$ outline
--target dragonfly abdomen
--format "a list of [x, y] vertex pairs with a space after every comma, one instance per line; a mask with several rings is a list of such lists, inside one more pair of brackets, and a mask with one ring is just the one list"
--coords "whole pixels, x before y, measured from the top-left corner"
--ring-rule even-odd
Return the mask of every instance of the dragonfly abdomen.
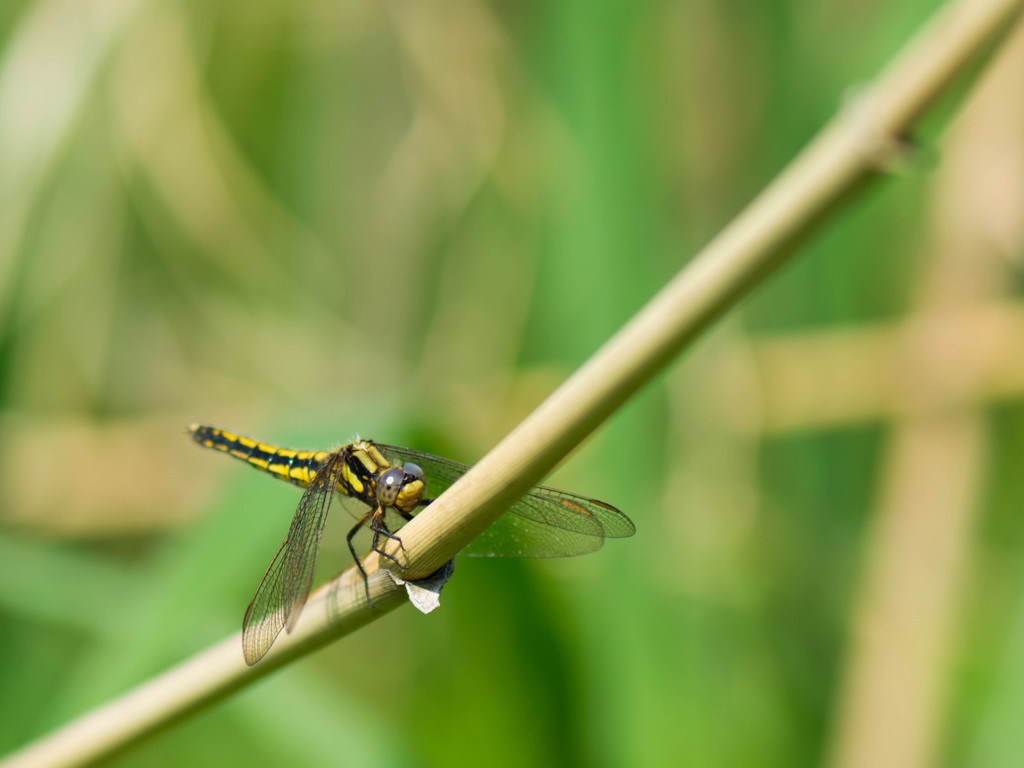
[[237, 435], [216, 427], [196, 424], [189, 427], [195, 442], [205, 447], [228, 453], [258, 469], [302, 487], [306, 487], [331, 454], [324, 451], [314, 452], [290, 450]]

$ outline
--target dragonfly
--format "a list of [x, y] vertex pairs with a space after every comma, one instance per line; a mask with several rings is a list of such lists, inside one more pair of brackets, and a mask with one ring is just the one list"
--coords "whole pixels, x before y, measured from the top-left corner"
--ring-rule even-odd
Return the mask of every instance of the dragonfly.
[[[311, 590], [320, 541], [332, 500], [337, 494], [356, 503], [345, 505], [357, 519], [347, 535], [347, 545], [362, 576], [368, 602], [372, 607], [367, 576], [352, 540], [364, 526], [372, 533], [372, 550], [402, 567], [397, 558], [383, 549], [389, 539], [402, 546], [397, 531], [421, 509], [438, 496], [469, 469], [467, 465], [416, 450], [359, 439], [328, 451], [295, 451], [244, 437], [214, 426], [196, 424], [189, 427], [192, 438], [200, 446], [224, 452], [264, 472], [305, 489], [287, 533], [250, 602], [243, 620], [243, 650], [246, 663], [253, 666], [267, 653], [283, 628], [291, 633]], [[635, 533], [635, 526], [623, 512], [604, 502], [544, 486], [536, 486], [510, 507], [501, 517], [461, 551], [462, 555], [502, 557], [561, 557], [578, 555], [600, 549], [605, 538], [629, 537]]]

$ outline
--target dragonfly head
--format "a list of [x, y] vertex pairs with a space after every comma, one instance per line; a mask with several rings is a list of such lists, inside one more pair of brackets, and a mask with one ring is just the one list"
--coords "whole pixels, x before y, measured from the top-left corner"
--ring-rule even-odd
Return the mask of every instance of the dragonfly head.
[[423, 470], [417, 465], [410, 462], [398, 467], [392, 467], [381, 474], [377, 481], [376, 488], [377, 501], [384, 507], [393, 507], [405, 513], [412, 513], [422, 498], [425, 488], [425, 480]]

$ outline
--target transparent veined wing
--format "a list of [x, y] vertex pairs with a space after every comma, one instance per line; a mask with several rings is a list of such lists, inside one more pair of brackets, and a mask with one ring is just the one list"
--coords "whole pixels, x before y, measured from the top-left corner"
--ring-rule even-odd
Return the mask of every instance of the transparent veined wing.
[[289, 632], [294, 628], [306, 600], [311, 590], [318, 549], [326, 518], [344, 463], [343, 451], [339, 451], [328, 459], [311, 481], [305, 491], [289, 528], [288, 534], [271, 563], [246, 611], [243, 621], [243, 649], [246, 663], [252, 666], [265, 655], [282, 629], [286, 627]]
[[[460, 553], [464, 555], [506, 557], [562, 557], [583, 554], [600, 548], [605, 538], [629, 537], [635, 533], [635, 526], [629, 518], [615, 507], [600, 501], [544, 486], [537, 486], [532, 489]], [[411, 462], [421, 467], [426, 477], [426, 496], [436, 498], [469, 469], [468, 465], [422, 452], [395, 446], [379, 445], [388, 461], [394, 465]]]

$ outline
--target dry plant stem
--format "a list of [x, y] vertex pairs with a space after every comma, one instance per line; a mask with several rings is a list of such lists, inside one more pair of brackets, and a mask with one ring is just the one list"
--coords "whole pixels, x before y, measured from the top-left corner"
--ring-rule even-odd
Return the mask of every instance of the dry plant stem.
[[1024, 201], [1024, 158], [1019, 139], [1024, 128], [1024, 107], [1019, 98], [1024, 82], [1024, 24], [1008, 37], [1001, 53], [944, 141], [944, 162], [929, 185], [932, 223], [916, 301], [918, 324], [903, 331], [899, 351], [902, 363], [884, 367], [905, 407], [893, 421], [883, 462], [879, 500], [865, 535], [863, 576], [850, 628], [827, 765], [833, 768], [864, 768], [893, 765], [921, 768], [941, 762], [946, 744], [957, 646], [968, 599], [964, 592], [975, 551], [973, 531], [984, 504], [988, 446], [992, 443], [989, 388], [984, 386], [991, 363], [1003, 358], [1016, 362], [1021, 346], [997, 328], [963, 321], [971, 312], [991, 320], [993, 303], [1012, 294], [1016, 271], [1004, 257], [1024, 246], [1021, 212]]
[[[947, 5], [873, 85], [862, 91], [786, 170], [633, 319], [477, 465], [401, 531], [409, 558], [405, 578], [418, 578], [433, 572], [476, 536], [606, 418], [673, 358], [683, 347], [785, 258], [799, 239], [824, 220], [826, 214], [861, 183], [892, 161], [912, 123], [978, 52], [996, 40], [1024, 5], [1024, 0], [965, 0]], [[166, 723], [198, 709], [292, 659], [373, 619], [349, 574], [313, 595], [294, 634], [281, 637], [265, 660], [251, 669], [244, 665], [237, 636], [201, 654], [21, 751], [4, 765], [35, 766], [74, 765], [109, 754]], [[374, 601], [384, 611], [400, 603], [383, 573], [372, 576]], [[365, 561], [369, 572], [380, 567], [375, 555]]]
[[[867, 324], [836, 329], [802, 331], [760, 338], [741, 352], [725, 354], [709, 373], [709, 386], [722, 397], [713, 404], [718, 418], [742, 436], [759, 437], [906, 418], [914, 407], [903, 379], [907, 367], [907, 338], [941, 339], [944, 353], [959, 364], [944, 374], [954, 381], [946, 386], [959, 386], [962, 404], [983, 407], [1002, 400], [1017, 400], [1024, 396], [1024, 360], [1017, 352], [1024, 347], [1024, 302], [998, 298], [955, 309], [925, 310], [899, 322]], [[757, 403], [751, 408], [749, 389], [736, 381], [734, 373], [750, 359], [758, 372]], [[861, 373], [872, 370], [878, 374], [865, 380]]]

